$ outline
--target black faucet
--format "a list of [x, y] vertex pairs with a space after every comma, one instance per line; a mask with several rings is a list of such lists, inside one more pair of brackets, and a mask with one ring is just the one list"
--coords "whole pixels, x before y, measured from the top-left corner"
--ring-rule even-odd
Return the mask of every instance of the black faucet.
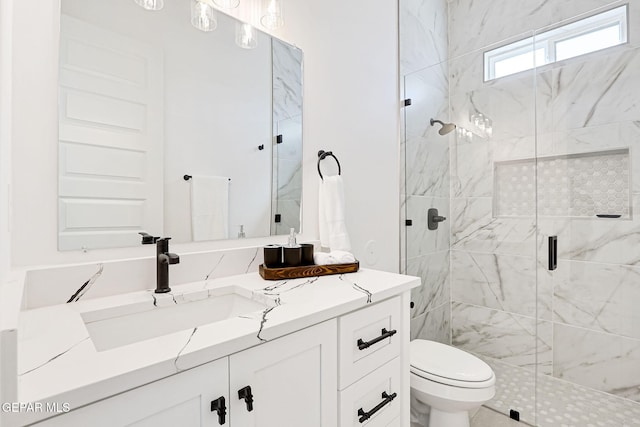
[[171, 291], [169, 284], [169, 265], [174, 264], [178, 264], [180, 259], [178, 255], [173, 253], [169, 253], [169, 237], [165, 237], [157, 240], [156, 244], [157, 248], [157, 285], [155, 293], [166, 293]]

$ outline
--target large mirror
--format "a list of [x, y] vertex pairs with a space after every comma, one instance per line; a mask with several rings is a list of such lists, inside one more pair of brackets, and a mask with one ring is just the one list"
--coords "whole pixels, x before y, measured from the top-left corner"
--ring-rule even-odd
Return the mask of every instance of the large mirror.
[[[162, 10], [147, 11], [133, 0], [61, 0], [59, 78], [59, 250], [69, 250], [140, 245], [140, 232], [173, 238], [173, 242], [182, 242], [259, 237], [287, 233], [290, 228], [300, 229], [302, 134], [302, 51], [219, 12], [209, 15], [208, 0], [201, 3], [188, 0], [165, 1]], [[212, 32], [199, 29], [203, 18], [216, 27]], [[191, 16], [194, 5], [204, 8]]]

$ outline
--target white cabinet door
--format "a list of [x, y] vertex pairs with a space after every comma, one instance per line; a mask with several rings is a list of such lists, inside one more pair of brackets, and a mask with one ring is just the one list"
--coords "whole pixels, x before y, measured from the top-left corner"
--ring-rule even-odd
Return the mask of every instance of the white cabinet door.
[[[43, 427], [72, 427], [76, 426], [109, 427], [131, 426], [140, 427], [182, 427], [229, 426], [228, 401], [228, 358], [224, 358], [129, 391], [37, 424]], [[224, 398], [227, 411], [223, 424], [218, 412], [211, 410], [211, 402], [220, 398]]]
[[[323, 323], [230, 356], [230, 408], [233, 427], [335, 427], [337, 423], [337, 328], [335, 319]], [[244, 394], [248, 395], [249, 387], [253, 401], [251, 411], [246, 400], [239, 397], [239, 391], [244, 389]]]

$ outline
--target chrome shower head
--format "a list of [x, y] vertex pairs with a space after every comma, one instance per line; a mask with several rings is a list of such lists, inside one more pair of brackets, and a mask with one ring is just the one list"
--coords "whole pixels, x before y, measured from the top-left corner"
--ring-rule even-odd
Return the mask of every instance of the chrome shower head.
[[432, 127], [436, 123], [440, 124], [442, 126], [438, 133], [443, 136], [446, 135], [456, 129], [456, 125], [452, 123], [445, 123], [439, 120], [434, 119], [430, 119], [430, 123]]

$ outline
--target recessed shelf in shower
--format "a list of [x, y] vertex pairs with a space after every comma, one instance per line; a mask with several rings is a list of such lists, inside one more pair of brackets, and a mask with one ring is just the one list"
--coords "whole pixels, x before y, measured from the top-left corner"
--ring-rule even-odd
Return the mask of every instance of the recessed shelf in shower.
[[531, 217], [537, 211], [538, 215], [544, 217], [614, 218], [629, 219], [631, 214], [630, 175], [629, 148], [581, 153], [496, 162], [494, 164], [494, 217]]

